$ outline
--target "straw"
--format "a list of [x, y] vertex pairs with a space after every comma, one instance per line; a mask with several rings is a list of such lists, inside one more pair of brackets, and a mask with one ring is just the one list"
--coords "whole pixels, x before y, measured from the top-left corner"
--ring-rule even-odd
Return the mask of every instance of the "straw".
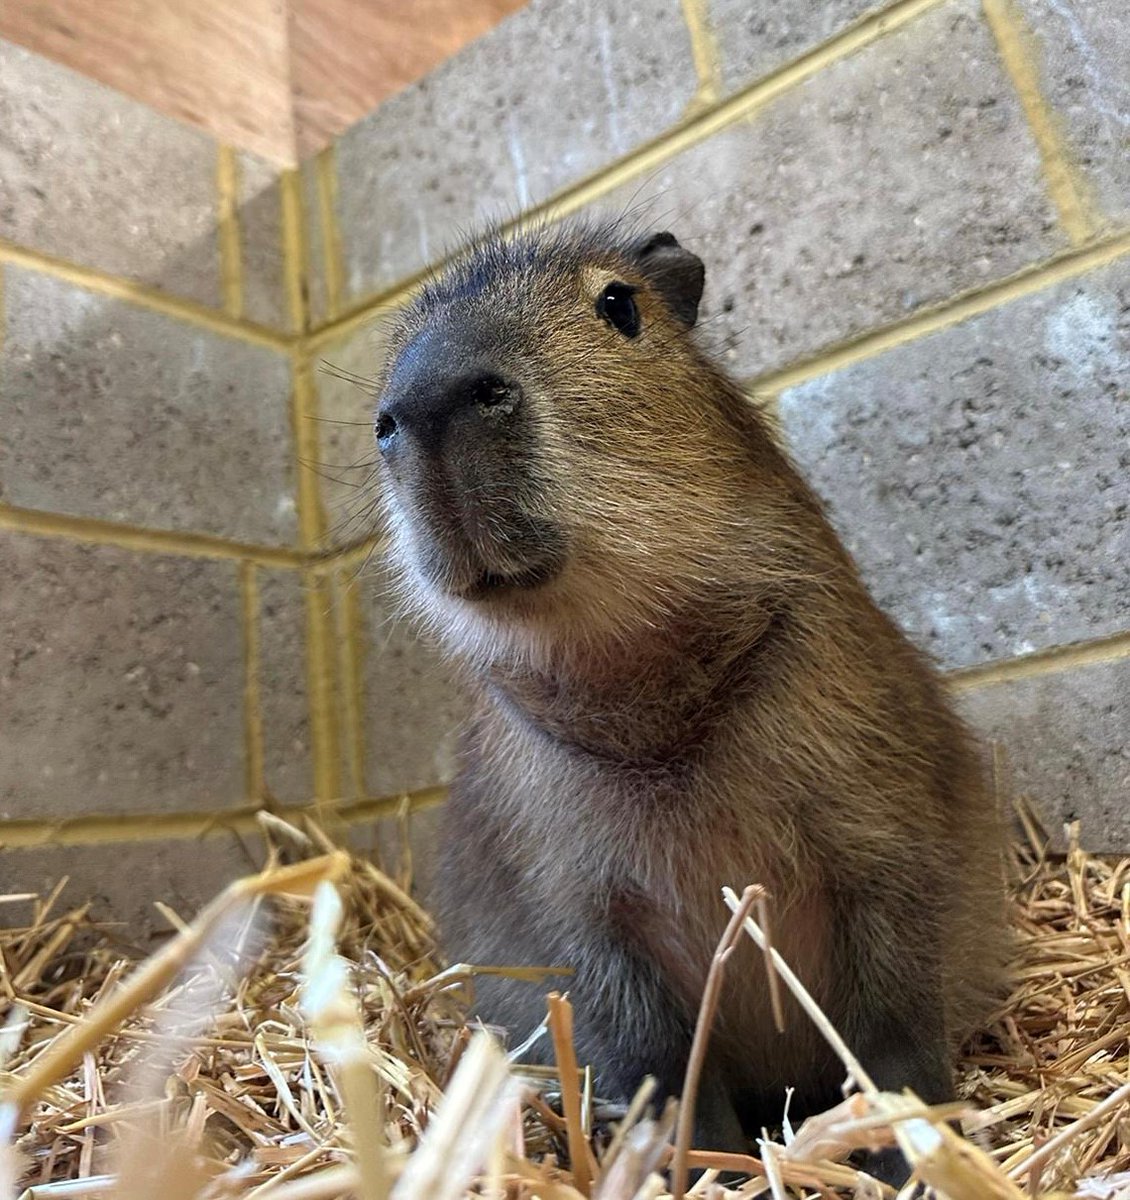
[[[409, 894], [370, 863], [345, 854], [311, 821], [298, 828], [273, 818], [263, 826], [276, 865], [229, 888], [191, 922], [168, 909], [175, 933], [147, 960], [57, 887], [42, 898], [2, 897], [6, 924], [0, 931], [0, 1200], [97, 1200], [145, 1195], [145, 1156], [162, 1165], [161, 1200], [344, 1200], [345, 1196], [403, 1200], [505, 1196], [507, 1200], [656, 1200], [674, 1195], [663, 1171], [706, 1170], [687, 1196], [736, 1200], [892, 1195], [865, 1182], [846, 1159], [855, 1149], [899, 1143], [923, 1179], [955, 1200], [1080, 1198], [1113, 1200], [1130, 1187], [1130, 859], [1108, 860], [1084, 852], [1072, 828], [1066, 855], [1052, 855], [1030, 810], [1020, 810], [1026, 840], [1011, 850], [1016, 948], [1009, 993], [957, 1065], [961, 1106], [926, 1106], [912, 1096], [881, 1093], [765, 936], [760, 937], [769, 982], [794, 994], [802, 1020], [813, 1020], [837, 1050], [861, 1092], [810, 1120], [783, 1143], [768, 1130], [754, 1153], [740, 1155], [690, 1148], [676, 1161], [674, 1105], [653, 1117], [643, 1092], [613, 1126], [600, 1095], [600, 1063], [577, 1062], [567, 1000], [557, 999], [549, 1025], [560, 1069], [515, 1062], [469, 1016], [477, 975], [500, 972], [535, 990], [565, 967], [445, 966], [434, 956], [432, 919]], [[194, 1029], [168, 1036], [168, 1014], [196, 1005]], [[682, 1119], [689, 1126], [706, 1047], [702, 1040]], [[700, 1011], [699, 1028], [708, 1029], [720, 965]], [[261, 936], [248, 938], [247, 912], [264, 905]], [[200, 973], [222, 984], [205, 1000], [191, 983]], [[748, 936], [764, 935], [764, 911], [740, 921]], [[746, 1173], [746, 1182], [718, 1183], [719, 1171]], [[960, 1115], [964, 1137], [948, 1124]]]

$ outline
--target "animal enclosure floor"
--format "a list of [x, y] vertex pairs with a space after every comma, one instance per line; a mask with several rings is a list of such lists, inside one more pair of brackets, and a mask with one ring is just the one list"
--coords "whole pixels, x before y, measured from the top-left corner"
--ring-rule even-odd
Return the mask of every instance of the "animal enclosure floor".
[[[135, 1200], [382, 1198], [425, 1200], [479, 1196], [617, 1200], [668, 1195], [663, 1169], [673, 1118], [631, 1121], [620, 1137], [576, 1071], [564, 1088], [552, 1070], [515, 1079], [497, 1050], [463, 1020], [471, 970], [440, 965], [432, 956], [432, 922], [401, 886], [367, 862], [345, 855], [315, 826], [292, 830], [271, 818], [264, 829], [275, 848], [268, 871], [189, 926], [169, 912], [179, 938], [140, 967], [120, 928], [92, 924], [84, 906], [68, 908], [61, 893], [35, 899], [5, 898], [0, 958], [0, 1139], [0, 1200], [93, 1197]], [[1130, 860], [1104, 861], [1073, 846], [1065, 857], [1043, 854], [1033, 829], [1026, 845], [1014, 847], [1016, 956], [1011, 994], [986, 1033], [965, 1051], [959, 1070], [964, 1140], [953, 1139], [941, 1118], [904, 1125], [944, 1143], [922, 1170], [956, 1200], [1059, 1196], [1130, 1197]], [[823, 1197], [883, 1195], [848, 1167], [817, 1160], [876, 1124], [860, 1101], [838, 1123], [826, 1122], [818, 1145], [751, 1147], [752, 1178], [722, 1187], [708, 1171], [692, 1195]], [[547, 1034], [561, 1048], [567, 1004]]]

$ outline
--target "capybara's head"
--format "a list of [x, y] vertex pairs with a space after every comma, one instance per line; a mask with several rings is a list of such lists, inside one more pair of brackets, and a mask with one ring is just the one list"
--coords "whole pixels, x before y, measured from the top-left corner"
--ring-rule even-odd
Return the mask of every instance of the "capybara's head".
[[744, 397], [706, 361], [691, 338], [705, 281], [703, 263], [668, 233], [624, 235], [617, 226], [575, 226], [484, 240], [424, 289], [396, 327], [375, 413], [392, 554], [414, 605], [430, 616], [440, 633], [473, 652], [507, 633], [539, 639], [576, 635], [594, 639], [658, 618], [727, 578], [751, 517], [749, 490], [758, 488], [759, 464], [772, 471], [768, 438]]

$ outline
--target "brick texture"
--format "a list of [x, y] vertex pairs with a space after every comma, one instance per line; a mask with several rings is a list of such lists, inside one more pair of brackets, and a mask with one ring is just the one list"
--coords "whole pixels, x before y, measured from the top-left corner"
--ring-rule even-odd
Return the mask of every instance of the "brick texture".
[[959, 0], [919, 18], [781, 96], [748, 122], [733, 126], [677, 156], [651, 177], [625, 185], [598, 207], [611, 215], [629, 208], [673, 231], [707, 263], [707, 282], [699, 338], [740, 376], [758, 376], [878, 324], [899, 320], [923, 306], [1012, 271], [1062, 246], [1044, 190], [1035, 145], [975, 4]]
[[875, 0], [825, 0], [815, 4], [805, 0], [707, 0], [707, 13], [724, 91], [732, 92], [771, 73], [847, 28], [865, 14], [883, 6]]
[[950, 665], [964, 665], [1117, 632], [1130, 624], [1130, 416], [1124, 386], [1130, 374], [1130, 264], [1126, 263], [1006, 306], [970, 322], [783, 393], [779, 403], [781, 423], [797, 458], [831, 507], [831, 514], [879, 600], [918, 641]]
[[238, 159], [239, 179], [238, 213], [243, 289], [243, 315], [252, 320], [278, 330], [289, 330], [289, 317], [285, 292], [282, 244], [282, 215], [278, 168], [250, 154], [241, 154]]
[[134, 553], [109, 547], [89, 548], [58, 541], [2, 532], [0, 546], [0, 726], [4, 731], [4, 751], [0, 758], [0, 817], [59, 819], [82, 814], [213, 809], [241, 803], [244, 797], [242, 637], [235, 565]]
[[512, 216], [648, 140], [680, 118], [698, 87], [680, 0], [640, 0], [627, 6], [535, 0], [425, 79], [389, 101], [345, 134], [338, 145], [340, 220], [344, 245], [347, 292], [355, 298], [384, 288], [416, 272], [459, 244], [470, 227]]
[[[107, 931], [118, 942], [147, 953], [174, 932], [166, 918], [153, 906], [158, 900], [169, 906], [184, 920], [189, 920], [227, 884], [262, 867], [266, 858], [257, 839], [223, 833], [200, 839], [143, 841], [0, 851], [5, 891], [47, 894], [64, 876], [68, 881], [59, 901], [60, 906], [76, 906], [91, 901], [91, 919], [109, 923]], [[7, 906], [6, 920], [22, 919], [25, 909]]]
[[217, 188], [217, 150], [211, 139], [105, 87], [12, 44], [0, 40], [0, 235], [30, 248], [152, 285], [215, 307], [220, 303], [219, 249], [216, 228]]
[[1117, 662], [998, 684], [969, 692], [961, 697], [962, 710], [985, 737], [1003, 745], [1012, 790], [1035, 800], [1050, 832], [1061, 845], [1064, 822], [1080, 819], [1082, 845], [1096, 852], [1124, 853], [1130, 845], [1130, 746], [1126, 737], [1130, 726], [1130, 658]]
[[257, 571], [259, 599], [260, 673], [259, 681], [264, 761], [264, 781], [269, 798], [286, 803], [306, 803], [313, 795], [309, 701], [307, 682], [306, 605], [303, 580], [299, 571]]
[[[1114, 264], [783, 392], [773, 410], [783, 437], [819, 490], [881, 604], [948, 667], [976, 665], [1130, 630], [1130, 414], [1130, 256]], [[1048, 193], [1047, 171], [978, 0], [939, 0], [866, 46], [782, 90], [768, 103], [616, 188], [592, 209], [670, 228], [708, 264], [699, 338], [742, 381], [756, 380], [1069, 250]], [[248, 800], [240, 566], [0, 532], [0, 820], [229, 809]], [[286, 547], [297, 542], [290, 356], [72, 286], [49, 273], [3, 266], [0, 341], [0, 505]], [[518, 215], [681, 126], [701, 97], [683, 0], [612, 6], [585, 0], [536, 0], [346, 132], [334, 150], [344, 309], [405, 283], [458, 247], [472, 227]], [[216, 143], [17, 47], [0, 42], [0, 238], [216, 308], [222, 303]], [[442, 657], [397, 611], [379, 554], [361, 573], [359, 651], [342, 599], [357, 563], [319, 576], [345, 799], [414, 793], [450, 781], [466, 698]], [[1017, 788], [1032, 794], [1053, 828], [1077, 814], [1089, 847], [1126, 850], [1130, 659], [1075, 669], [958, 685], [961, 706], [981, 732], [1003, 743]], [[1130, 221], [1129, 28], [1120, 0], [1008, 0], [1097, 233], [1120, 233]], [[140, 940], [158, 931], [155, 897], [188, 914], [252, 862], [235, 838], [8, 851], [6, 887], [43, 889], [62, 874]], [[313, 798], [306, 591], [318, 568], [255, 570], [264, 797], [298, 805]], [[384, 333], [380, 319], [321, 352], [317, 464], [331, 550], [380, 533], [371, 413]], [[877, 0], [699, 0], [724, 96], [774, 74], [882, 7]], [[244, 317], [291, 333], [283, 254], [282, 190], [274, 167], [241, 154], [237, 208]], [[352, 831], [395, 870], [406, 837], [418, 889], [429, 892], [442, 808]], [[317, 163], [301, 166], [306, 301], [313, 329], [332, 317]]]
[[307, 286], [307, 305], [310, 324], [315, 327], [325, 322], [330, 317], [327, 281], [327, 264], [325, 258], [325, 243], [326, 235], [317, 184], [317, 170], [315, 161], [311, 160], [300, 166], [306, 238]]
[[284, 355], [215, 335], [148, 310], [92, 294], [45, 275], [10, 267], [4, 270], [4, 356], [0, 363], [0, 499], [15, 505], [169, 529], [211, 533], [254, 542], [289, 543], [296, 534], [292, 436], [289, 427], [289, 363]]
[[1042, 72], [1042, 85], [1065, 136], [1070, 158], [1081, 175], [1090, 204], [1102, 224], [1125, 226], [1130, 219], [1130, 20], [1123, 0], [1017, 0], [1033, 38], [1037, 59]]
[[365, 694], [364, 725], [366, 737], [365, 776], [370, 796], [391, 796], [449, 782], [453, 773], [457, 729], [467, 704], [439, 653], [423, 640], [410, 623], [397, 615], [386, 573], [375, 566], [363, 580], [366, 594], [362, 604], [366, 619], [363, 675]]

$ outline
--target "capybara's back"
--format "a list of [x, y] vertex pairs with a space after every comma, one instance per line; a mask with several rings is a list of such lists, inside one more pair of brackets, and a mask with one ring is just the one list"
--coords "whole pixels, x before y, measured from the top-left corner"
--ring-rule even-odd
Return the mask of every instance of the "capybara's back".
[[[633, 238], [612, 227], [573, 226], [485, 242], [428, 287], [398, 328], [376, 412], [387, 513], [406, 598], [464, 665], [476, 698], [448, 811], [438, 900], [441, 931], [450, 956], [478, 963], [570, 966], [580, 1055], [594, 1066], [603, 1093], [626, 1099], [648, 1073], [677, 1094], [710, 956], [727, 916], [719, 888], [761, 882], [772, 894], [776, 943], [882, 1087], [910, 1087], [929, 1102], [951, 1096], [951, 1047], [982, 1013], [998, 982], [1002, 943], [1001, 833], [976, 752], [930, 664], [874, 605], [815, 499], [739, 389], [697, 348], [692, 334], [703, 284], [703, 265], [668, 233]], [[843, 1072], [806, 1017], [790, 1007], [783, 1035], [774, 1030], [763, 967], [749, 945], [731, 966], [699, 1103], [699, 1142], [726, 1149], [781, 1117], [786, 1087], [796, 1088], [792, 1115], [835, 1101]], [[538, 987], [494, 977], [480, 982], [479, 1013], [523, 1039], [544, 1015]]]

